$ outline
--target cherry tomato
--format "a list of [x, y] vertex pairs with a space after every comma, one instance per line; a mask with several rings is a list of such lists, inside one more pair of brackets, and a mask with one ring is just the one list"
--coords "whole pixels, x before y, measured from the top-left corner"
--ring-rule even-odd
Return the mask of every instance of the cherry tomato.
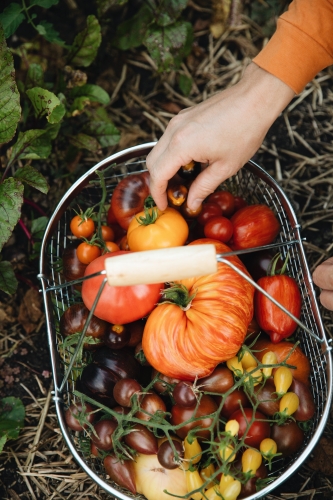
[[200, 224], [204, 225], [213, 217], [218, 216], [222, 216], [222, 210], [218, 204], [213, 202], [207, 202], [202, 205], [202, 209], [200, 213], [197, 218], [197, 220]]
[[290, 420], [285, 423], [281, 425], [273, 424], [271, 430], [271, 438], [276, 442], [277, 446], [277, 452], [282, 454], [283, 458], [289, 456], [295, 453], [302, 447], [304, 440], [304, 433], [303, 431], [294, 420]]
[[112, 349], [121, 349], [129, 343], [131, 335], [130, 330], [124, 325], [118, 325], [114, 324], [109, 326], [106, 331], [104, 337], [104, 342], [106, 346]]
[[127, 445], [139, 453], [150, 455], [157, 454], [158, 450], [158, 443], [157, 439], [153, 433], [145, 426], [141, 424], [136, 424], [131, 428], [131, 432], [130, 432], [124, 436], [124, 440]]
[[139, 383], [135, 379], [125, 378], [118, 381], [115, 385], [113, 389], [113, 395], [115, 400], [119, 405], [127, 407], [131, 407], [132, 403], [131, 399], [133, 395], [141, 392], [141, 387]]
[[260, 444], [260, 450], [263, 456], [266, 460], [271, 460], [271, 459], [277, 452], [277, 445], [275, 441], [273, 439], [269, 438], [265, 438]]
[[[271, 251], [267, 250], [262, 250], [260, 251], [252, 252], [248, 254], [241, 256], [241, 260], [245, 265], [248, 271], [254, 280], [257, 281], [261, 278], [267, 276], [267, 272], [275, 256]], [[280, 270], [283, 265], [283, 261], [281, 257], [276, 264], [276, 270]]]
[[[233, 413], [240, 408], [243, 407], [243, 408], [251, 406], [250, 402], [247, 396], [242, 388], [238, 388], [240, 389], [236, 389], [232, 392], [225, 398], [224, 403], [221, 410], [221, 416], [226, 418], [230, 418]], [[217, 400], [217, 404], [220, 404], [222, 398], [218, 396], [214, 398]]]
[[80, 380], [80, 384], [81, 392], [90, 396], [106, 405], [111, 407], [115, 406], [115, 401], [112, 394], [115, 383], [119, 380], [119, 376], [106, 368], [92, 363], [89, 364], [83, 369]]
[[262, 463], [260, 467], [257, 470], [254, 476], [249, 479], [244, 483], [242, 483], [240, 495], [236, 498], [238, 499], [236, 500], [245, 499], [254, 494], [258, 492], [257, 483], [257, 481], [261, 479], [265, 479], [267, 477], [268, 473], [267, 469], [264, 463]]
[[180, 380], [175, 378], [171, 378], [158, 372], [156, 369], [152, 369], [152, 373], [151, 376], [152, 380], [156, 378], [158, 375], [158, 381], [154, 383], [154, 387], [155, 391], [159, 393], [159, 394], [172, 393], [174, 387]]
[[157, 457], [159, 462], [164, 468], [169, 469], [175, 469], [179, 467], [181, 463], [181, 460], [184, 456], [184, 450], [183, 445], [180, 441], [176, 440], [171, 440], [178, 456], [177, 459], [174, 451], [169, 441], [167, 440], [160, 445], [158, 450]]
[[[186, 470], [185, 475], [186, 473], [186, 479], [187, 491], [190, 492], [199, 489], [204, 483], [204, 482], [199, 473], [198, 470]], [[195, 493], [193, 493], [190, 498], [194, 500], [201, 500], [204, 496], [199, 492]]]
[[247, 202], [243, 197], [236, 195], [234, 198], [234, 210], [235, 212], [246, 206], [247, 206]]
[[105, 241], [113, 241], [115, 236], [115, 234], [113, 230], [110, 226], [102, 225], [101, 227], [101, 231], [102, 239]]
[[235, 199], [233, 195], [228, 191], [220, 190], [222, 191], [217, 191], [211, 194], [207, 197], [208, 202], [212, 202], [217, 203], [220, 207], [222, 211], [222, 215], [226, 217], [229, 217], [234, 213], [235, 209]]
[[123, 460], [117, 457], [113, 452], [105, 457], [103, 462], [106, 473], [110, 476], [111, 480], [120, 486], [125, 488], [135, 495], [137, 493], [136, 489], [135, 476], [134, 468], [132, 460]]
[[242, 408], [233, 413], [230, 418], [232, 420], [237, 420], [239, 424], [239, 438], [245, 437], [244, 441], [245, 445], [255, 448], [259, 449], [260, 443], [263, 439], [270, 437], [270, 425], [265, 415], [258, 411], [254, 412], [253, 408]]
[[274, 374], [274, 382], [276, 390], [276, 393], [280, 396], [284, 395], [287, 392], [291, 385], [293, 379], [291, 370], [287, 367], [282, 366], [278, 368], [277, 369]]
[[[81, 303], [74, 303], [63, 313], [60, 319], [59, 326], [60, 333], [65, 337], [82, 332], [86, 324], [89, 313], [89, 310]], [[108, 325], [106, 322], [93, 315], [90, 320], [86, 330], [85, 336], [100, 340], [103, 339]], [[88, 348], [95, 345], [93, 344], [84, 343], [84, 348]]]
[[83, 215], [77, 215], [72, 218], [72, 219], [70, 223], [70, 228], [73, 235], [79, 238], [90, 238], [93, 234], [95, 231], [95, 224], [93, 220], [89, 217], [87, 217]]
[[95, 418], [95, 413], [93, 413], [93, 407], [89, 403], [85, 402], [84, 404], [80, 402], [75, 402], [77, 403], [72, 403], [69, 407], [65, 412], [65, 420], [67, 425], [71, 430], [76, 431], [81, 431], [84, 429], [88, 428], [88, 423], [92, 423]]
[[114, 373], [120, 378], [133, 378], [139, 381], [142, 370], [140, 365], [135, 358], [132, 351], [129, 349], [125, 348], [118, 350], [114, 350], [106, 347], [102, 349], [97, 351], [93, 355], [92, 360], [94, 364], [105, 367], [109, 370]]
[[77, 253], [77, 257], [80, 262], [84, 264], [89, 264], [94, 260], [101, 255], [101, 249], [96, 245], [91, 244], [86, 242], [82, 242], [78, 247], [76, 251]]
[[173, 184], [167, 188], [167, 195], [168, 201], [170, 206], [175, 208], [179, 207], [185, 202], [187, 197], [188, 191], [187, 187], [181, 184]]
[[262, 462], [262, 456], [260, 452], [254, 449], [248, 448], [243, 452], [241, 460], [242, 462], [242, 469], [244, 473], [248, 473], [255, 474], [259, 467], [261, 466]]
[[229, 242], [232, 236], [233, 232], [233, 226], [230, 220], [225, 217], [221, 216], [214, 216], [209, 219], [204, 226], [204, 233], [207, 238], [216, 239], [225, 243]]
[[185, 219], [190, 219], [197, 218], [198, 216], [201, 212], [203, 208], [203, 206], [201, 203], [198, 208], [194, 210], [190, 209], [187, 204], [187, 201], [185, 201], [181, 206], [181, 212]]
[[192, 465], [197, 463], [201, 460], [202, 454], [202, 449], [197, 438], [193, 438], [193, 436], [190, 441], [188, 437], [188, 435], [184, 440], [184, 457], [187, 461], [188, 459]]
[[259, 402], [258, 410], [268, 416], [272, 416], [279, 411], [279, 398], [276, 392], [274, 383], [272, 379], [267, 379], [264, 385], [257, 385], [254, 389], [255, 396]]
[[223, 394], [227, 392], [234, 384], [234, 378], [232, 373], [226, 366], [218, 365], [211, 374], [206, 377], [198, 380], [198, 385], [202, 391], [206, 392], [210, 392], [219, 394]]
[[260, 204], [247, 206], [237, 211], [231, 218], [234, 229], [232, 240], [232, 248], [235, 250], [256, 247], [272, 243], [280, 231], [280, 224], [273, 211], [266, 205], [261, 205]]
[[182, 179], [190, 181], [194, 180], [201, 171], [201, 166], [200, 162], [196, 162], [192, 160], [192, 161], [185, 165], [181, 166], [177, 173]]
[[[213, 413], [217, 410], [217, 406], [214, 400], [209, 395], [203, 395], [198, 406], [194, 404], [191, 408], [181, 407], [175, 404], [172, 408], [171, 413], [171, 421], [172, 425], [184, 424], [176, 432], [177, 435], [183, 439], [188, 435], [189, 431], [197, 427], [201, 430], [196, 431], [196, 437], [207, 438], [210, 436], [210, 431], [205, 429], [212, 424], [212, 417], [206, 416]], [[198, 418], [203, 417], [198, 420], [194, 421], [193, 418]], [[191, 422], [186, 422], [191, 419]]]
[[113, 449], [113, 443], [112, 436], [117, 426], [117, 424], [114, 420], [106, 419], [98, 422], [94, 425], [95, 432], [91, 432], [91, 439], [97, 448], [106, 451]]
[[298, 421], [305, 421], [309, 420], [314, 416], [316, 409], [314, 399], [312, 393], [310, 389], [307, 385], [300, 381], [294, 378], [292, 383], [290, 387], [291, 391], [298, 395], [299, 399], [299, 407], [292, 416]]
[[193, 390], [192, 383], [184, 381], [180, 381], [175, 385], [172, 393], [175, 404], [176, 404], [182, 407], [191, 407], [197, 402], [196, 396]]
[[140, 402], [140, 411], [137, 412], [135, 416], [140, 419], [145, 421], [149, 421], [157, 412], [162, 412], [162, 413], [166, 412], [166, 406], [164, 402], [161, 397], [157, 394], [152, 392], [148, 392], [150, 393], [145, 394]]
[[78, 260], [76, 249], [78, 247], [70, 245], [64, 251], [62, 256], [63, 268], [63, 272], [65, 279], [69, 281], [78, 279], [83, 277], [87, 266]]

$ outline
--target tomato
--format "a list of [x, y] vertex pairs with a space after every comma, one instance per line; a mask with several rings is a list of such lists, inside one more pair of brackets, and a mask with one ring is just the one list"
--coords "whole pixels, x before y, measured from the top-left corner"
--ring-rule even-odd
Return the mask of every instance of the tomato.
[[[144, 331], [142, 343], [145, 356], [150, 364], [165, 375], [183, 380], [193, 380], [196, 376], [200, 378], [208, 375], [212, 372], [216, 365], [235, 355], [239, 350], [244, 340], [248, 326], [253, 314], [253, 287], [236, 272], [223, 263], [218, 263], [218, 271], [214, 274], [182, 280], [176, 283], [182, 286], [180, 295], [188, 305], [184, 308], [172, 303], [163, 303], [150, 313]], [[218, 252], [229, 251], [229, 247], [215, 240], [201, 239], [190, 244], [197, 244], [214, 243]], [[236, 266], [246, 272], [245, 268], [237, 257], [233, 256], [228, 259]], [[185, 298], [187, 293], [191, 299], [190, 303]]]
[[131, 251], [138, 251], [182, 246], [187, 239], [189, 232], [187, 223], [180, 213], [171, 207], [167, 207], [163, 212], [157, 208], [147, 209], [143, 212], [139, 212], [131, 222], [128, 229], [127, 234], [128, 244]]
[[[187, 491], [190, 492], [196, 490], [197, 490], [203, 486], [204, 482], [199, 473], [198, 470], [186, 470], [185, 474], [186, 476], [186, 481]], [[202, 500], [203, 496], [201, 492], [199, 491], [195, 493], [192, 493], [190, 498], [193, 500]]]
[[270, 437], [270, 424], [267, 420], [267, 417], [259, 411], [254, 412], [253, 408], [242, 408], [233, 413], [230, 418], [232, 420], [237, 420], [239, 424], [239, 430], [238, 435], [240, 439], [245, 436], [244, 440], [244, 444], [251, 447], [259, 449], [261, 441], [266, 438]]
[[[293, 334], [298, 326], [296, 322], [292, 319], [269, 299], [256, 289], [254, 301], [256, 319], [260, 327], [269, 335], [272, 342], [277, 343]], [[298, 319], [300, 318], [302, 302], [301, 292], [296, 282], [292, 277], [283, 274], [281, 275], [268, 276], [258, 279], [258, 285], [260, 286], [276, 300]]]
[[112, 436], [114, 432], [117, 427], [117, 423], [113, 420], [105, 419], [94, 424], [94, 432], [91, 433], [91, 439], [97, 448], [106, 451], [113, 449], [113, 443]]
[[285, 423], [281, 425], [273, 424], [271, 430], [271, 438], [276, 442], [277, 446], [277, 452], [282, 454], [283, 458], [289, 456], [295, 453], [302, 447], [304, 440], [304, 432], [298, 425], [294, 420], [290, 420]]
[[264, 385], [257, 385], [254, 389], [255, 396], [259, 402], [258, 410], [268, 416], [272, 416], [279, 411], [279, 398], [275, 391], [276, 391], [274, 383], [272, 379], [267, 379]]
[[204, 233], [206, 237], [218, 240], [224, 243], [228, 243], [231, 238], [233, 233], [233, 226], [230, 220], [225, 217], [221, 216], [216, 216], [209, 219], [207, 223], [204, 226]]
[[218, 204], [213, 202], [207, 202], [202, 205], [202, 210], [199, 215], [198, 214], [197, 220], [200, 224], [204, 225], [213, 217], [218, 216], [222, 216], [222, 210]]
[[165, 413], [166, 411], [166, 406], [164, 402], [161, 397], [157, 394], [153, 392], [148, 392], [150, 393], [145, 394], [140, 402], [140, 409], [135, 416], [140, 419], [145, 421], [149, 421], [156, 413], [160, 412]]
[[[251, 404], [247, 396], [242, 388], [238, 388], [231, 392], [225, 399], [220, 413], [222, 417], [230, 418], [232, 414], [240, 408], [250, 407]], [[221, 397], [214, 397], [219, 406], [221, 402]]]
[[199, 380], [197, 384], [202, 391], [207, 392], [222, 394], [226, 393], [234, 384], [234, 378], [232, 373], [227, 367], [219, 365], [214, 370], [211, 374], [206, 377]]
[[[59, 326], [60, 333], [65, 337], [82, 332], [86, 324], [89, 313], [89, 310], [81, 303], [74, 303], [63, 313], [60, 319]], [[104, 337], [108, 324], [102, 320], [93, 315], [90, 320], [86, 330], [85, 336], [101, 341]], [[88, 348], [96, 344], [92, 344], [84, 343], [84, 348]]]
[[181, 460], [184, 456], [184, 450], [183, 445], [180, 441], [176, 440], [171, 440], [178, 456], [176, 460], [176, 455], [169, 441], [167, 440], [160, 445], [158, 450], [157, 457], [159, 462], [164, 468], [169, 469], [173, 469], [178, 468], [181, 464]]
[[[106, 284], [100, 297], [94, 312], [95, 316], [114, 324], [126, 324], [142, 318], [151, 312], [160, 298], [160, 291], [165, 286], [161, 282], [160, 284], [127, 286], [121, 287], [114, 287]], [[103, 274], [95, 277], [84, 280], [82, 287], [82, 299], [88, 309], [91, 309], [97, 294], [104, 279]], [[105, 260], [114, 256], [128, 253], [124, 251], [120, 251], [109, 254], [105, 254], [96, 259], [87, 266], [85, 273], [85, 277], [105, 269]]]
[[194, 180], [198, 175], [201, 171], [201, 164], [200, 162], [196, 162], [192, 160], [192, 161], [185, 165], [181, 166], [177, 173], [182, 179], [190, 181]]
[[187, 201], [185, 201], [181, 206], [181, 212], [185, 219], [190, 219], [197, 218], [198, 216], [201, 212], [203, 208], [203, 205], [201, 204], [194, 210], [190, 209], [187, 204]]
[[234, 198], [234, 210], [235, 212], [246, 206], [247, 206], [247, 202], [243, 197], [236, 195]]
[[[257, 281], [261, 278], [267, 276], [267, 272], [275, 256], [271, 251], [267, 250], [263, 250], [261, 251], [251, 252], [251, 253], [241, 256], [241, 260], [245, 265], [248, 271], [254, 280]], [[276, 270], [280, 270], [283, 264], [283, 260], [280, 258], [276, 264]]]
[[258, 480], [267, 478], [268, 473], [267, 469], [264, 463], [262, 463], [260, 467], [257, 470], [254, 476], [249, 479], [244, 483], [242, 483], [241, 487], [241, 491], [238, 497], [237, 496], [237, 500], [244, 499], [248, 498], [248, 497], [257, 493], [259, 488], [257, 487], [260, 484]]
[[120, 250], [120, 248], [115, 242], [111, 241], [105, 241], [105, 246], [107, 250], [107, 254], [109, 252], [116, 252]]
[[284, 394], [280, 401], [279, 413], [284, 417], [285, 416], [290, 416], [294, 414], [298, 408], [300, 402], [299, 398], [295, 393], [291, 392], [286, 392], [288, 393]]
[[234, 229], [231, 247], [235, 250], [256, 247], [272, 243], [280, 231], [280, 223], [271, 209], [266, 205], [261, 205], [260, 204], [247, 206], [237, 211], [231, 218]]
[[277, 344], [274, 344], [265, 338], [261, 338], [253, 345], [253, 351], [255, 351], [257, 359], [261, 362], [264, 355], [267, 351], [272, 351], [276, 354], [278, 363], [285, 361], [290, 365], [297, 367], [291, 369], [294, 378], [301, 381], [309, 386], [310, 362], [299, 346], [287, 341], [283, 341]]
[[176, 404], [182, 407], [191, 407], [197, 402], [196, 395], [193, 389], [192, 384], [184, 381], [179, 381], [174, 387], [172, 394], [174, 400]]
[[112, 349], [120, 349], [129, 344], [131, 335], [130, 330], [124, 325], [109, 325], [105, 333], [104, 338], [104, 342], [106, 346]]
[[229, 191], [221, 190], [222, 191], [217, 191], [209, 195], [207, 199], [208, 202], [212, 202], [217, 203], [220, 207], [222, 211], [222, 215], [226, 217], [229, 217], [234, 213], [235, 209], [235, 199], [233, 195]]
[[127, 407], [131, 407], [132, 403], [131, 399], [134, 394], [141, 393], [142, 389], [139, 383], [135, 379], [127, 378], [123, 378], [118, 381], [115, 385], [113, 389], [113, 395], [115, 400], [119, 405]]
[[262, 463], [262, 456], [260, 452], [254, 449], [248, 448], [243, 452], [241, 460], [242, 462], [242, 469], [244, 473], [248, 473], [255, 474], [257, 470], [258, 470]]
[[[182, 407], [174, 404], [171, 410], [171, 424], [177, 426], [181, 424], [183, 425], [175, 431], [178, 436], [183, 439], [188, 435], [189, 431], [198, 428], [198, 431], [194, 434], [198, 438], [210, 438], [210, 431], [206, 429], [212, 424], [213, 418], [207, 416], [217, 411], [217, 406], [213, 398], [207, 395], [203, 395], [200, 400], [199, 404], [191, 407]], [[193, 421], [194, 418], [199, 420]]]
[[76, 431], [81, 431], [88, 428], [88, 423], [92, 423], [94, 420], [96, 415], [93, 411], [93, 407], [89, 403], [85, 402], [84, 404], [78, 401], [74, 403], [73, 402], [65, 412], [65, 420], [67, 425], [71, 430]]
[[109, 225], [113, 224], [118, 224], [117, 218], [115, 216], [111, 204], [108, 210], [107, 217], [107, 222]]
[[118, 375], [105, 367], [93, 363], [86, 365], [83, 370], [79, 382], [79, 386], [78, 390], [110, 407], [115, 406], [115, 401], [112, 394], [115, 384], [120, 378]]
[[159, 394], [172, 393], [174, 387], [180, 380], [175, 378], [171, 378], [158, 372], [158, 370], [154, 369], [152, 369], [151, 378], [153, 381], [157, 376], [158, 380], [154, 383], [154, 387], [155, 391], [159, 393]]
[[89, 217], [87, 217], [83, 214], [77, 215], [73, 217], [70, 223], [70, 228], [73, 235], [79, 238], [90, 238], [95, 231], [95, 224], [93, 220]]
[[300, 381], [294, 378], [292, 383], [289, 389], [299, 396], [299, 407], [292, 416], [298, 421], [306, 421], [311, 419], [314, 415], [316, 411], [316, 407], [315, 405], [314, 398], [311, 391], [307, 385]]
[[63, 272], [65, 279], [69, 281], [78, 279], [83, 277], [87, 265], [79, 261], [76, 250], [77, 247], [70, 245], [64, 251], [62, 257], [63, 268]]
[[82, 242], [77, 248], [76, 250], [77, 254], [77, 257], [80, 262], [84, 264], [88, 264], [99, 257], [101, 254], [101, 250], [99, 246], [91, 244], [86, 242]]
[[200, 444], [197, 438], [196, 438], [191, 437], [190, 441], [188, 437], [188, 435], [184, 440], [184, 458], [192, 465], [197, 463], [201, 461], [202, 455], [202, 449]]
[[179, 207], [185, 202], [187, 197], [188, 191], [187, 187], [181, 184], [172, 184], [168, 187], [167, 192], [167, 198], [170, 206], [173, 207]]
[[145, 199], [150, 195], [149, 186], [149, 172], [141, 172], [141, 173], [129, 175], [123, 178], [116, 187], [112, 195], [110, 209], [120, 226], [125, 229], [128, 229], [130, 222], [136, 214], [143, 211]]
[[110, 476], [110, 479], [120, 486], [125, 488], [135, 495], [136, 495], [136, 490], [135, 475], [134, 468], [132, 460], [123, 460], [118, 457], [112, 452], [105, 457], [103, 462], [106, 473]]
[[105, 241], [113, 241], [115, 236], [114, 230], [109, 226], [103, 225], [101, 227], [101, 231], [102, 239]]
[[290, 387], [293, 379], [291, 370], [287, 367], [283, 366], [277, 368], [274, 374], [273, 378], [276, 391], [276, 392], [280, 398], [282, 396], [286, 393]]
[[157, 439], [153, 433], [145, 426], [141, 424], [134, 424], [129, 433], [124, 436], [124, 440], [127, 445], [139, 453], [150, 455], [153, 454], [157, 454], [158, 450], [158, 443]]

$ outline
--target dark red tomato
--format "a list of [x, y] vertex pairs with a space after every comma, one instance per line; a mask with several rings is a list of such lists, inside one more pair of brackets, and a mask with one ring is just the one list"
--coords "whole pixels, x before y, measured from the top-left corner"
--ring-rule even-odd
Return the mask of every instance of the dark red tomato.
[[111, 205], [110, 205], [107, 216], [107, 224], [111, 225], [118, 224], [117, 218], [116, 218]]
[[76, 250], [77, 246], [73, 245], [66, 247], [63, 253], [62, 257], [63, 269], [63, 273], [66, 280], [69, 281], [75, 280], [83, 277], [87, 266], [88, 265], [84, 264], [78, 259]]
[[126, 348], [115, 350], [106, 347], [96, 352], [93, 355], [93, 363], [101, 366], [105, 367], [116, 374], [120, 378], [131, 378], [139, 380], [141, 369], [140, 365], [135, 358], [131, 350]]
[[[116, 287], [106, 284], [97, 304], [94, 314], [98, 317], [110, 323], [117, 324], [126, 324], [139, 319], [149, 314], [156, 305], [160, 297], [160, 292], [165, 284], [161, 283], [159, 284]], [[104, 279], [104, 275], [100, 275], [84, 280], [82, 287], [82, 299], [88, 309], [91, 310], [97, 294]], [[117, 256], [128, 253], [123, 251], [119, 251], [103, 255], [96, 259], [88, 265], [85, 272], [85, 276], [97, 273], [105, 270], [105, 260]]]
[[153, 381], [156, 377], [157, 381], [154, 384], [154, 389], [158, 394], [172, 393], [174, 387], [180, 380], [175, 378], [171, 378], [167, 376], [160, 373], [158, 373], [156, 369], [152, 369], [151, 378]]
[[206, 202], [202, 205], [202, 209], [200, 213], [197, 218], [197, 221], [203, 226], [213, 217], [222, 215], [222, 211], [220, 207], [217, 203], [211, 202]]
[[[226, 397], [222, 408], [220, 413], [222, 417], [229, 419], [232, 414], [240, 408], [250, 407], [251, 404], [247, 396], [242, 388], [238, 388], [240, 389], [236, 389]], [[220, 405], [222, 397], [216, 396], [215, 399], [218, 405]]]
[[229, 217], [234, 213], [235, 209], [235, 200], [233, 195], [229, 191], [225, 191], [221, 190], [222, 191], [217, 191], [208, 196], [207, 201], [217, 203], [220, 207], [222, 211], [222, 215], [226, 217]]
[[194, 210], [190, 209], [187, 204], [187, 201], [185, 201], [181, 206], [180, 212], [184, 217], [186, 219], [190, 219], [197, 218], [198, 216], [201, 212], [203, 208], [203, 206], [201, 203], [198, 208]]
[[234, 210], [235, 212], [246, 206], [247, 206], [247, 202], [243, 197], [239, 196], [235, 196], [234, 199]]
[[232, 241], [232, 245], [233, 250], [250, 248], [268, 244], [273, 242], [280, 230], [280, 224], [277, 218], [271, 209], [266, 205], [257, 204], [244, 207], [236, 212], [231, 218], [234, 229]]
[[191, 383], [186, 381], [180, 381], [175, 385], [172, 393], [175, 404], [181, 407], [193, 407], [196, 403], [197, 399]]
[[134, 394], [141, 393], [142, 389], [139, 383], [134, 379], [129, 378], [125, 378], [118, 381], [115, 385], [113, 389], [113, 395], [115, 400], [119, 405], [127, 407], [131, 407], [132, 403], [131, 399]]
[[157, 439], [153, 433], [145, 426], [141, 424], [136, 424], [131, 428], [131, 432], [130, 432], [124, 436], [124, 440], [127, 445], [139, 453], [150, 455], [153, 454], [157, 454], [158, 450], [158, 443]]
[[276, 392], [275, 384], [272, 379], [267, 379], [264, 385], [258, 384], [254, 389], [255, 395], [259, 402], [258, 410], [268, 416], [272, 416], [279, 411], [279, 398]]
[[130, 339], [128, 343], [128, 347], [135, 347], [138, 343], [142, 341], [142, 339], [144, 328], [146, 321], [142, 319], [137, 320], [137, 321], [127, 324], [127, 326], [130, 332]]
[[270, 437], [271, 430], [270, 425], [271, 424], [267, 421], [267, 417], [262, 413], [258, 411], [254, 412], [253, 408], [242, 408], [233, 413], [230, 417], [230, 420], [236, 420], [239, 424], [239, 428], [238, 437], [241, 438], [245, 435], [244, 444], [251, 447], [259, 449], [261, 441], [266, 438]]
[[130, 175], [122, 179], [116, 187], [112, 195], [111, 202], [111, 209], [119, 225], [125, 229], [128, 229], [130, 222], [135, 215], [143, 210], [145, 199], [150, 195], [149, 186], [149, 172], [141, 172], [141, 173]]
[[258, 492], [257, 485], [258, 479], [264, 479], [268, 476], [268, 472], [266, 467], [264, 463], [262, 463], [258, 469], [256, 471], [254, 477], [252, 477], [242, 484], [241, 489], [240, 495], [236, 498], [239, 499], [245, 499], [250, 496]]
[[199, 174], [201, 171], [201, 163], [199, 162], [195, 162], [193, 159], [191, 162], [183, 166], [181, 166], [177, 173], [181, 178], [185, 180], [190, 181], [194, 180]]
[[140, 402], [140, 408], [141, 410], [137, 412], [135, 416], [140, 419], [145, 421], [149, 421], [157, 412], [162, 412], [162, 413], [166, 412], [166, 406], [164, 402], [161, 397], [157, 394], [152, 392], [148, 392], [150, 393], [145, 394]]
[[106, 419], [98, 422], [94, 425], [95, 432], [91, 432], [91, 439], [97, 448], [106, 451], [113, 449], [113, 443], [112, 436], [114, 432], [117, 427], [117, 423], [114, 420]]
[[92, 455], [98, 458], [99, 456], [99, 451], [95, 444], [91, 441], [90, 444], [90, 450]]
[[176, 461], [176, 456], [174, 451], [169, 441], [167, 440], [160, 445], [158, 450], [157, 457], [159, 462], [164, 468], [169, 469], [174, 469], [178, 468], [181, 464], [181, 460], [184, 456], [184, 448], [182, 442], [176, 440], [172, 440], [173, 445], [178, 455], [178, 459]]
[[[87, 320], [89, 313], [89, 311], [82, 302], [81, 303], [73, 304], [61, 315], [59, 326], [60, 332], [64, 337], [78, 333], [81, 333], [86, 325]], [[95, 339], [101, 339], [104, 337], [108, 324], [102, 320], [93, 315], [90, 320], [85, 334], [87, 337], [91, 337]], [[89, 348], [89, 344], [84, 344], [84, 348]]]
[[200, 389], [205, 392], [210, 392], [219, 394], [223, 394], [227, 392], [234, 384], [234, 379], [233, 374], [228, 368], [224, 366], [218, 365], [210, 375], [204, 378], [198, 380], [198, 385]]
[[65, 412], [65, 420], [67, 425], [71, 430], [76, 431], [81, 431], [84, 429], [88, 428], [88, 423], [92, 423], [95, 418], [95, 413], [93, 413], [93, 407], [87, 402], [83, 404], [79, 401], [75, 403], [72, 403], [69, 407]]
[[298, 421], [306, 421], [311, 419], [315, 415], [316, 408], [314, 400], [312, 393], [310, 389], [306, 384], [294, 378], [289, 391], [296, 393], [299, 398], [299, 405], [298, 409], [294, 412], [292, 416]]
[[[206, 439], [210, 437], [210, 431], [205, 429], [211, 425], [213, 420], [212, 417], [207, 416], [217, 411], [217, 406], [213, 398], [207, 395], [203, 395], [198, 406], [194, 405], [191, 407], [183, 407], [176, 405], [173, 406], [171, 412], [171, 421], [172, 425], [185, 424], [176, 431], [176, 433], [182, 440], [186, 437], [189, 431], [197, 427], [201, 429], [194, 435], [197, 437]], [[194, 418], [203, 417], [199, 420], [193, 421], [193, 419]]]
[[122, 348], [128, 344], [130, 340], [131, 336], [130, 330], [124, 325], [110, 325], [107, 329], [104, 336], [104, 342], [106, 346], [112, 349], [118, 349]]
[[230, 220], [225, 217], [221, 216], [215, 216], [210, 218], [204, 226], [204, 233], [206, 238], [210, 238], [218, 240], [224, 243], [228, 243], [232, 237], [233, 231], [233, 226]]
[[[268, 250], [264, 250], [262, 251], [254, 252], [244, 255], [240, 257], [254, 281], [257, 281], [261, 278], [266, 276], [272, 262], [275, 256]], [[283, 260], [279, 259], [276, 264], [276, 270], [280, 270], [283, 265]]]
[[304, 440], [304, 433], [303, 431], [294, 420], [291, 420], [281, 425], [273, 424], [271, 430], [271, 438], [276, 442], [277, 446], [277, 452], [282, 454], [283, 458], [289, 456], [295, 453], [302, 447]]
[[[254, 306], [255, 316], [260, 328], [270, 336], [271, 342], [275, 344], [292, 335], [295, 331], [297, 327], [297, 323], [292, 319], [268, 298], [256, 290], [254, 298]], [[300, 290], [294, 278], [284, 275], [276, 275], [274, 276], [268, 276], [258, 279], [258, 285], [259, 285], [298, 319], [300, 318], [302, 302]]]
[[80, 262], [84, 264], [89, 264], [96, 259], [101, 255], [101, 249], [99, 246], [92, 244], [88, 243], [84, 241], [78, 246], [76, 251], [77, 253], [77, 257]]
[[133, 493], [135, 496], [137, 492], [136, 490], [135, 473], [134, 471], [133, 460], [123, 460], [117, 457], [113, 452], [105, 457], [103, 462], [106, 473], [110, 476], [110, 479], [120, 486], [125, 488]]

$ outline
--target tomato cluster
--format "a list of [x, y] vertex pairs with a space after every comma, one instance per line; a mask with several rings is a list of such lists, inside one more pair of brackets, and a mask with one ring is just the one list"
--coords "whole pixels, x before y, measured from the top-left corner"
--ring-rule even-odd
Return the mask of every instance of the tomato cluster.
[[[248, 205], [244, 199], [223, 188], [212, 193], [195, 213], [189, 210], [186, 203], [189, 184], [200, 169], [193, 162], [183, 168], [167, 187], [168, 209], [160, 212], [149, 195], [149, 178], [146, 172], [129, 176], [121, 180], [113, 192], [107, 214], [99, 211], [97, 215], [81, 212], [72, 219], [69, 229], [77, 239], [65, 251], [63, 257], [63, 274], [68, 281], [92, 275], [80, 287], [82, 302], [75, 302], [62, 315], [59, 326], [65, 348], [74, 346], [85, 331], [79, 369], [76, 375], [76, 397], [65, 411], [67, 427], [89, 439], [92, 456], [101, 461], [110, 479], [133, 494], [141, 493], [149, 500], [171, 498], [164, 490], [181, 497], [202, 498], [233, 500], [244, 498], [256, 492], [261, 480], [266, 478], [277, 457], [287, 457], [298, 451], [304, 443], [304, 432], [299, 424], [312, 419], [316, 409], [309, 385], [310, 363], [298, 346], [284, 340], [296, 331], [296, 323], [256, 292], [250, 283], [224, 263], [218, 263], [217, 273], [170, 283], [124, 287], [105, 286], [96, 305], [95, 300], [104, 278], [97, 274], [104, 269], [106, 258], [130, 252], [186, 245], [214, 243], [217, 254], [273, 243], [281, 228], [275, 213], [265, 205]], [[296, 316], [300, 317], [301, 297], [296, 281], [285, 274], [286, 262], [266, 251], [249, 253], [242, 261], [236, 255], [228, 258], [233, 265], [251, 277]], [[87, 249], [89, 256], [84, 256], [83, 248]]]

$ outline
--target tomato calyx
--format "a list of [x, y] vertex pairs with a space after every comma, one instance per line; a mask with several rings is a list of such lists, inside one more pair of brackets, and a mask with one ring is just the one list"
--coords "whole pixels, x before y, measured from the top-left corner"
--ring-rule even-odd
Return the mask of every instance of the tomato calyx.
[[147, 209], [156, 207], [156, 204], [152, 196], [150, 195], [149, 195], [145, 198], [143, 207], [144, 209], [148, 208]]
[[145, 207], [144, 210], [144, 215], [137, 218], [136, 219], [139, 224], [143, 226], [147, 226], [155, 223], [159, 216], [159, 214], [158, 209], [153, 207], [149, 208]]
[[267, 271], [267, 276], [271, 276], [284, 275], [286, 272], [286, 270], [289, 258], [289, 252], [288, 252], [285, 260], [281, 268], [277, 270], [277, 266], [281, 258], [281, 253], [276, 254], [269, 265]]
[[185, 285], [181, 284], [177, 284], [172, 282], [170, 287], [162, 291], [162, 304], [169, 303], [174, 304], [179, 306], [182, 310], [187, 311], [191, 306], [192, 300], [195, 298], [196, 292], [190, 296], [189, 291]]

